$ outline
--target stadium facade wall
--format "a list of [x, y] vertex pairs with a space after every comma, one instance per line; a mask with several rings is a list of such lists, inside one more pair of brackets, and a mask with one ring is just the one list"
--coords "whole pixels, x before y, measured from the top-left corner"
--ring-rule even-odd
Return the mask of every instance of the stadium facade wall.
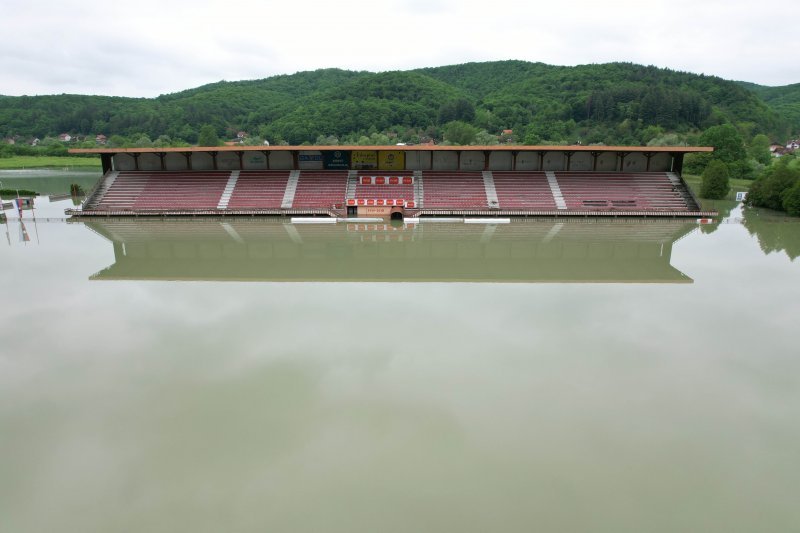
[[[519, 171], [644, 172], [664, 172], [673, 170], [673, 154], [666, 152], [654, 152], [647, 155], [641, 152], [581, 151], [561, 150], [477, 151], [408, 151], [398, 157], [394, 153], [397, 170], [481, 171], [485, 170], [502, 171], [515, 170]], [[190, 170], [293, 170], [324, 170], [327, 151], [316, 150], [299, 150], [295, 152], [287, 151], [273, 151], [266, 153], [262, 151], [220, 151], [216, 153], [197, 151], [191, 153], [191, 162], [183, 152], [168, 152], [159, 154], [151, 152], [113, 154], [112, 161], [113, 169], [120, 171], [151, 171], [166, 170], [181, 171]], [[373, 152], [378, 166], [386, 165], [385, 156], [391, 150], [378, 150]]]

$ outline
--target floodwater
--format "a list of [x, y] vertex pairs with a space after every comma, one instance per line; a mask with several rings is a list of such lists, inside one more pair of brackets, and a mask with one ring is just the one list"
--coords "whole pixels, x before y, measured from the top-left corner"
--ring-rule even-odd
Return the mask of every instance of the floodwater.
[[19, 220], [11, 209], [0, 247], [0, 532], [222, 532], [490, 532], [788, 532], [800, 525], [800, 351], [796, 335], [800, 305], [800, 221], [729, 205], [725, 223], [707, 226], [681, 220], [514, 220], [510, 224], [472, 225], [460, 223], [299, 225], [284, 219], [102, 219], [64, 222], [63, 210], [73, 202], [41, 200]]

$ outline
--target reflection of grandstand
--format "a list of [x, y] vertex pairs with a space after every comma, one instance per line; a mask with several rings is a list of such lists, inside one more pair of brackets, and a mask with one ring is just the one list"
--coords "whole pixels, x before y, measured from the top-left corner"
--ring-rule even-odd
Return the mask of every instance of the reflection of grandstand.
[[599, 147], [400, 147], [396, 150], [383, 147], [318, 147], [314, 150], [298, 147], [271, 147], [224, 149], [100, 150], [106, 174], [80, 210], [68, 210], [73, 215], [123, 215], [156, 214], [169, 215], [304, 214], [334, 216], [374, 216], [389, 217], [450, 215], [637, 216], [707, 216], [715, 214], [702, 211], [680, 175], [684, 153], [710, 150], [699, 148]]
[[394, 224], [357, 223], [339, 224], [290, 224], [278, 219], [242, 217], [183, 219], [112, 217], [85, 221], [86, 226], [113, 242], [116, 263], [95, 275], [91, 279], [148, 279], [270, 281], [472, 281], [495, 282], [692, 282], [669, 264], [673, 244], [697, 225], [670, 219], [520, 219], [510, 224], [484, 225], [444, 223]]

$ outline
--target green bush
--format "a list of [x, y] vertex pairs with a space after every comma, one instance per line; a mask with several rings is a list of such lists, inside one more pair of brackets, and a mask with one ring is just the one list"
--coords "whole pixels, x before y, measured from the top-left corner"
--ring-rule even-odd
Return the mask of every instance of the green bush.
[[719, 160], [713, 160], [708, 163], [702, 177], [701, 196], [708, 199], [723, 199], [729, 191], [729, 173], [728, 166], [723, 162]]
[[782, 205], [787, 214], [794, 216], [800, 216], [800, 180], [797, 180], [792, 187], [784, 191], [782, 195]]
[[784, 196], [800, 179], [800, 169], [794, 168], [789, 157], [784, 156], [767, 168], [752, 185], [749, 191], [747, 201], [749, 205], [777, 210], [784, 210]]

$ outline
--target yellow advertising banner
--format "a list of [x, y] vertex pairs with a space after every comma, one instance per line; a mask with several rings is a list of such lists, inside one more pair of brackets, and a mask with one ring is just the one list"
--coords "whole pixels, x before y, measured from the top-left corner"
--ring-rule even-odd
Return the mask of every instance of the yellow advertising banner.
[[353, 169], [368, 170], [378, 168], [377, 161], [377, 153], [374, 151], [353, 150], [351, 153], [351, 163]]
[[405, 152], [401, 151], [380, 151], [378, 159], [378, 168], [382, 170], [405, 170]]

